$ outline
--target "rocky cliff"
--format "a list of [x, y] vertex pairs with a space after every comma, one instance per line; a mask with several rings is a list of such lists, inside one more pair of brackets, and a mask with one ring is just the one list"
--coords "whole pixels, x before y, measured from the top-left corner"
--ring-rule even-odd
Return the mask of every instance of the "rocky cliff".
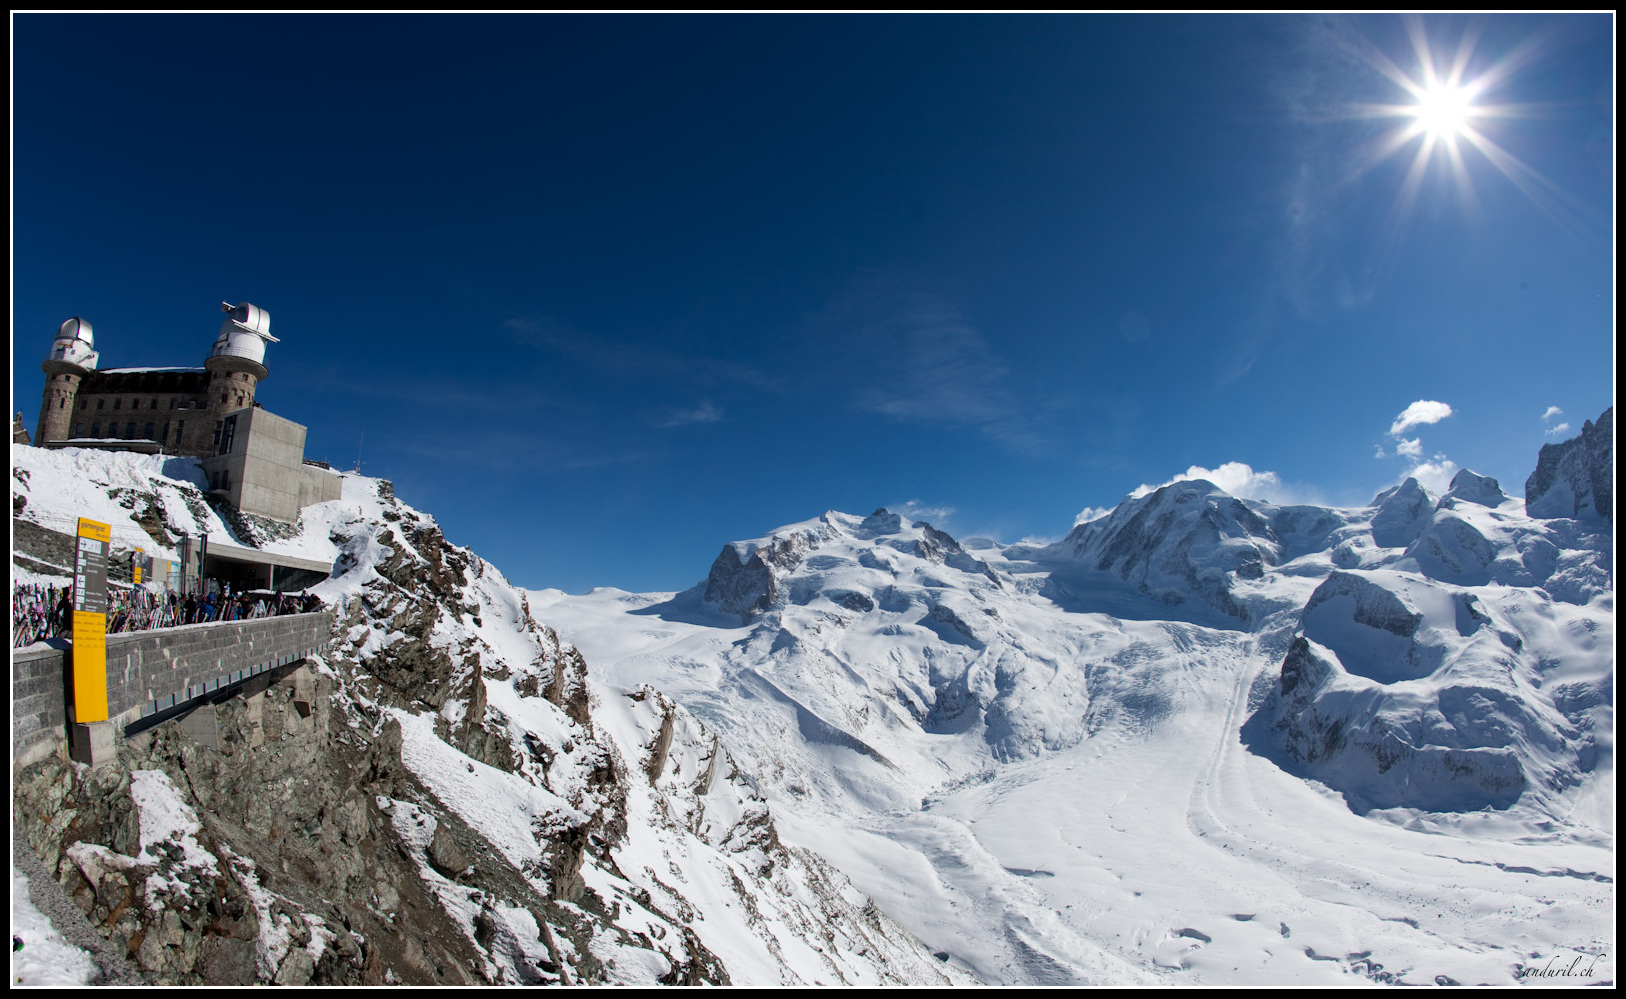
[[[14, 783], [14, 826], [95, 927], [154, 984], [859, 984], [946, 983], [956, 976], [820, 860], [780, 843], [771, 812], [751, 781], [694, 717], [655, 690], [600, 688], [580, 655], [532, 617], [526, 598], [486, 562], [446, 541], [432, 519], [398, 501], [379, 481], [349, 478], [344, 500], [307, 509], [294, 542], [335, 561], [335, 576], [317, 590], [340, 610], [333, 647], [278, 683], [216, 705], [218, 738], [207, 746], [170, 721], [124, 741], [116, 764], [93, 769], [52, 759], [19, 773]], [[30, 509], [40, 513], [62, 454], [13, 451], [13, 465], [33, 466]], [[96, 455], [110, 478], [135, 476], [122, 455]]]

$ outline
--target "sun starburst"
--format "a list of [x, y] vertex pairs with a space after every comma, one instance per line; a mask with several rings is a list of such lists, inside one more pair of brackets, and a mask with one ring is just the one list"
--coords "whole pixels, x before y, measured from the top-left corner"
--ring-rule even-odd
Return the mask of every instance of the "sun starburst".
[[1475, 59], [1478, 30], [1466, 30], [1453, 51], [1431, 44], [1420, 18], [1409, 18], [1406, 24], [1416, 68], [1408, 72], [1385, 55], [1374, 53], [1369, 57], [1374, 67], [1397, 86], [1405, 98], [1390, 103], [1359, 105], [1352, 109], [1355, 116], [1394, 121], [1356, 160], [1353, 172], [1358, 176], [1410, 150], [1410, 158], [1396, 207], [1401, 216], [1409, 215], [1423, 183], [1438, 161], [1456, 194], [1467, 207], [1476, 201], [1470, 161], [1483, 160], [1554, 217], [1565, 216], [1568, 198], [1558, 187], [1486, 134], [1490, 122], [1538, 115], [1536, 107], [1489, 100], [1505, 87], [1518, 68], [1539, 56], [1552, 39], [1536, 36], [1492, 63]]

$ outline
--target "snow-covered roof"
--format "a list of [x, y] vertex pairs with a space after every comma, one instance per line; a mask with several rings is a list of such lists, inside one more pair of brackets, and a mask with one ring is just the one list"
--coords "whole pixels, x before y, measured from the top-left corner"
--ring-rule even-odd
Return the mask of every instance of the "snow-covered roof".
[[122, 367], [101, 369], [102, 374], [170, 373], [202, 373], [207, 370], [200, 366], [171, 366], [167, 367], [155, 366], [136, 366], [134, 367]]

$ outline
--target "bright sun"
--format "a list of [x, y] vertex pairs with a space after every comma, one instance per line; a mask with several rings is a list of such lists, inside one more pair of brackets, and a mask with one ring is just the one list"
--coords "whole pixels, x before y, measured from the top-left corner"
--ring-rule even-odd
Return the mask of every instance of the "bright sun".
[[1473, 210], [1477, 199], [1472, 167], [1479, 163], [1491, 167], [1551, 217], [1566, 225], [1584, 229], [1571, 196], [1492, 137], [1499, 123], [1540, 117], [1549, 112], [1538, 106], [1500, 101], [1518, 69], [1551, 53], [1557, 36], [1552, 32], [1537, 32], [1494, 59], [1475, 58], [1480, 29], [1469, 25], [1452, 50], [1431, 45], [1421, 17], [1407, 17], [1404, 22], [1412, 48], [1409, 69], [1377, 50], [1369, 50], [1368, 62], [1397, 89], [1392, 102], [1348, 105], [1349, 117], [1391, 121], [1356, 154], [1349, 173], [1356, 178], [1392, 159], [1406, 161], [1393, 212], [1396, 225], [1411, 213], [1430, 174], [1441, 176], [1464, 206]]
[[1417, 93], [1417, 103], [1412, 112], [1418, 127], [1436, 138], [1452, 137], [1462, 133], [1467, 128], [1475, 110], [1472, 103], [1473, 93], [1469, 87], [1438, 81]]
[[1486, 130], [1496, 120], [1529, 116], [1532, 112], [1520, 106], [1485, 100], [1505, 87], [1516, 68], [1537, 56], [1544, 42], [1536, 37], [1494, 62], [1474, 59], [1477, 30], [1466, 31], [1452, 53], [1430, 45], [1420, 18], [1405, 19], [1415, 61], [1409, 71], [1386, 56], [1373, 52], [1371, 64], [1400, 90], [1397, 102], [1352, 106], [1355, 116], [1390, 120], [1394, 122], [1361, 153], [1354, 171], [1358, 175], [1393, 157], [1409, 159], [1396, 208], [1402, 216], [1409, 212], [1433, 163], [1443, 166], [1455, 190], [1469, 204], [1475, 196], [1469, 161], [1482, 158], [1533, 199], [1555, 210], [1553, 185], [1496, 142]]

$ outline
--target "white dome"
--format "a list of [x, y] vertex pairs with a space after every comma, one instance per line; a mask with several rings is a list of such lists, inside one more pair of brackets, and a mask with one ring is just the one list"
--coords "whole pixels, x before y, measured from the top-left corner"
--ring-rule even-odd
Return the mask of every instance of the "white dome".
[[57, 341], [68, 340], [82, 340], [87, 347], [94, 347], [93, 328], [89, 322], [75, 316], [66, 321], [62, 324], [56, 337]]
[[90, 323], [78, 317], [73, 317], [62, 324], [54, 340], [49, 360], [64, 361], [88, 368], [95, 368], [99, 356], [94, 349], [93, 329]]
[[243, 301], [228, 311], [230, 321], [255, 333], [268, 335], [270, 331], [270, 322], [269, 313], [258, 307]]
[[276, 338], [270, 335], [270, 320], [268, 311], [243, 301], [234, 307], [222, 302], [222, 310], [228, 314], [221, 327], [210, 356], [228, 356], [243, 357], [263, 365], [266, 341], [276, 342]]

